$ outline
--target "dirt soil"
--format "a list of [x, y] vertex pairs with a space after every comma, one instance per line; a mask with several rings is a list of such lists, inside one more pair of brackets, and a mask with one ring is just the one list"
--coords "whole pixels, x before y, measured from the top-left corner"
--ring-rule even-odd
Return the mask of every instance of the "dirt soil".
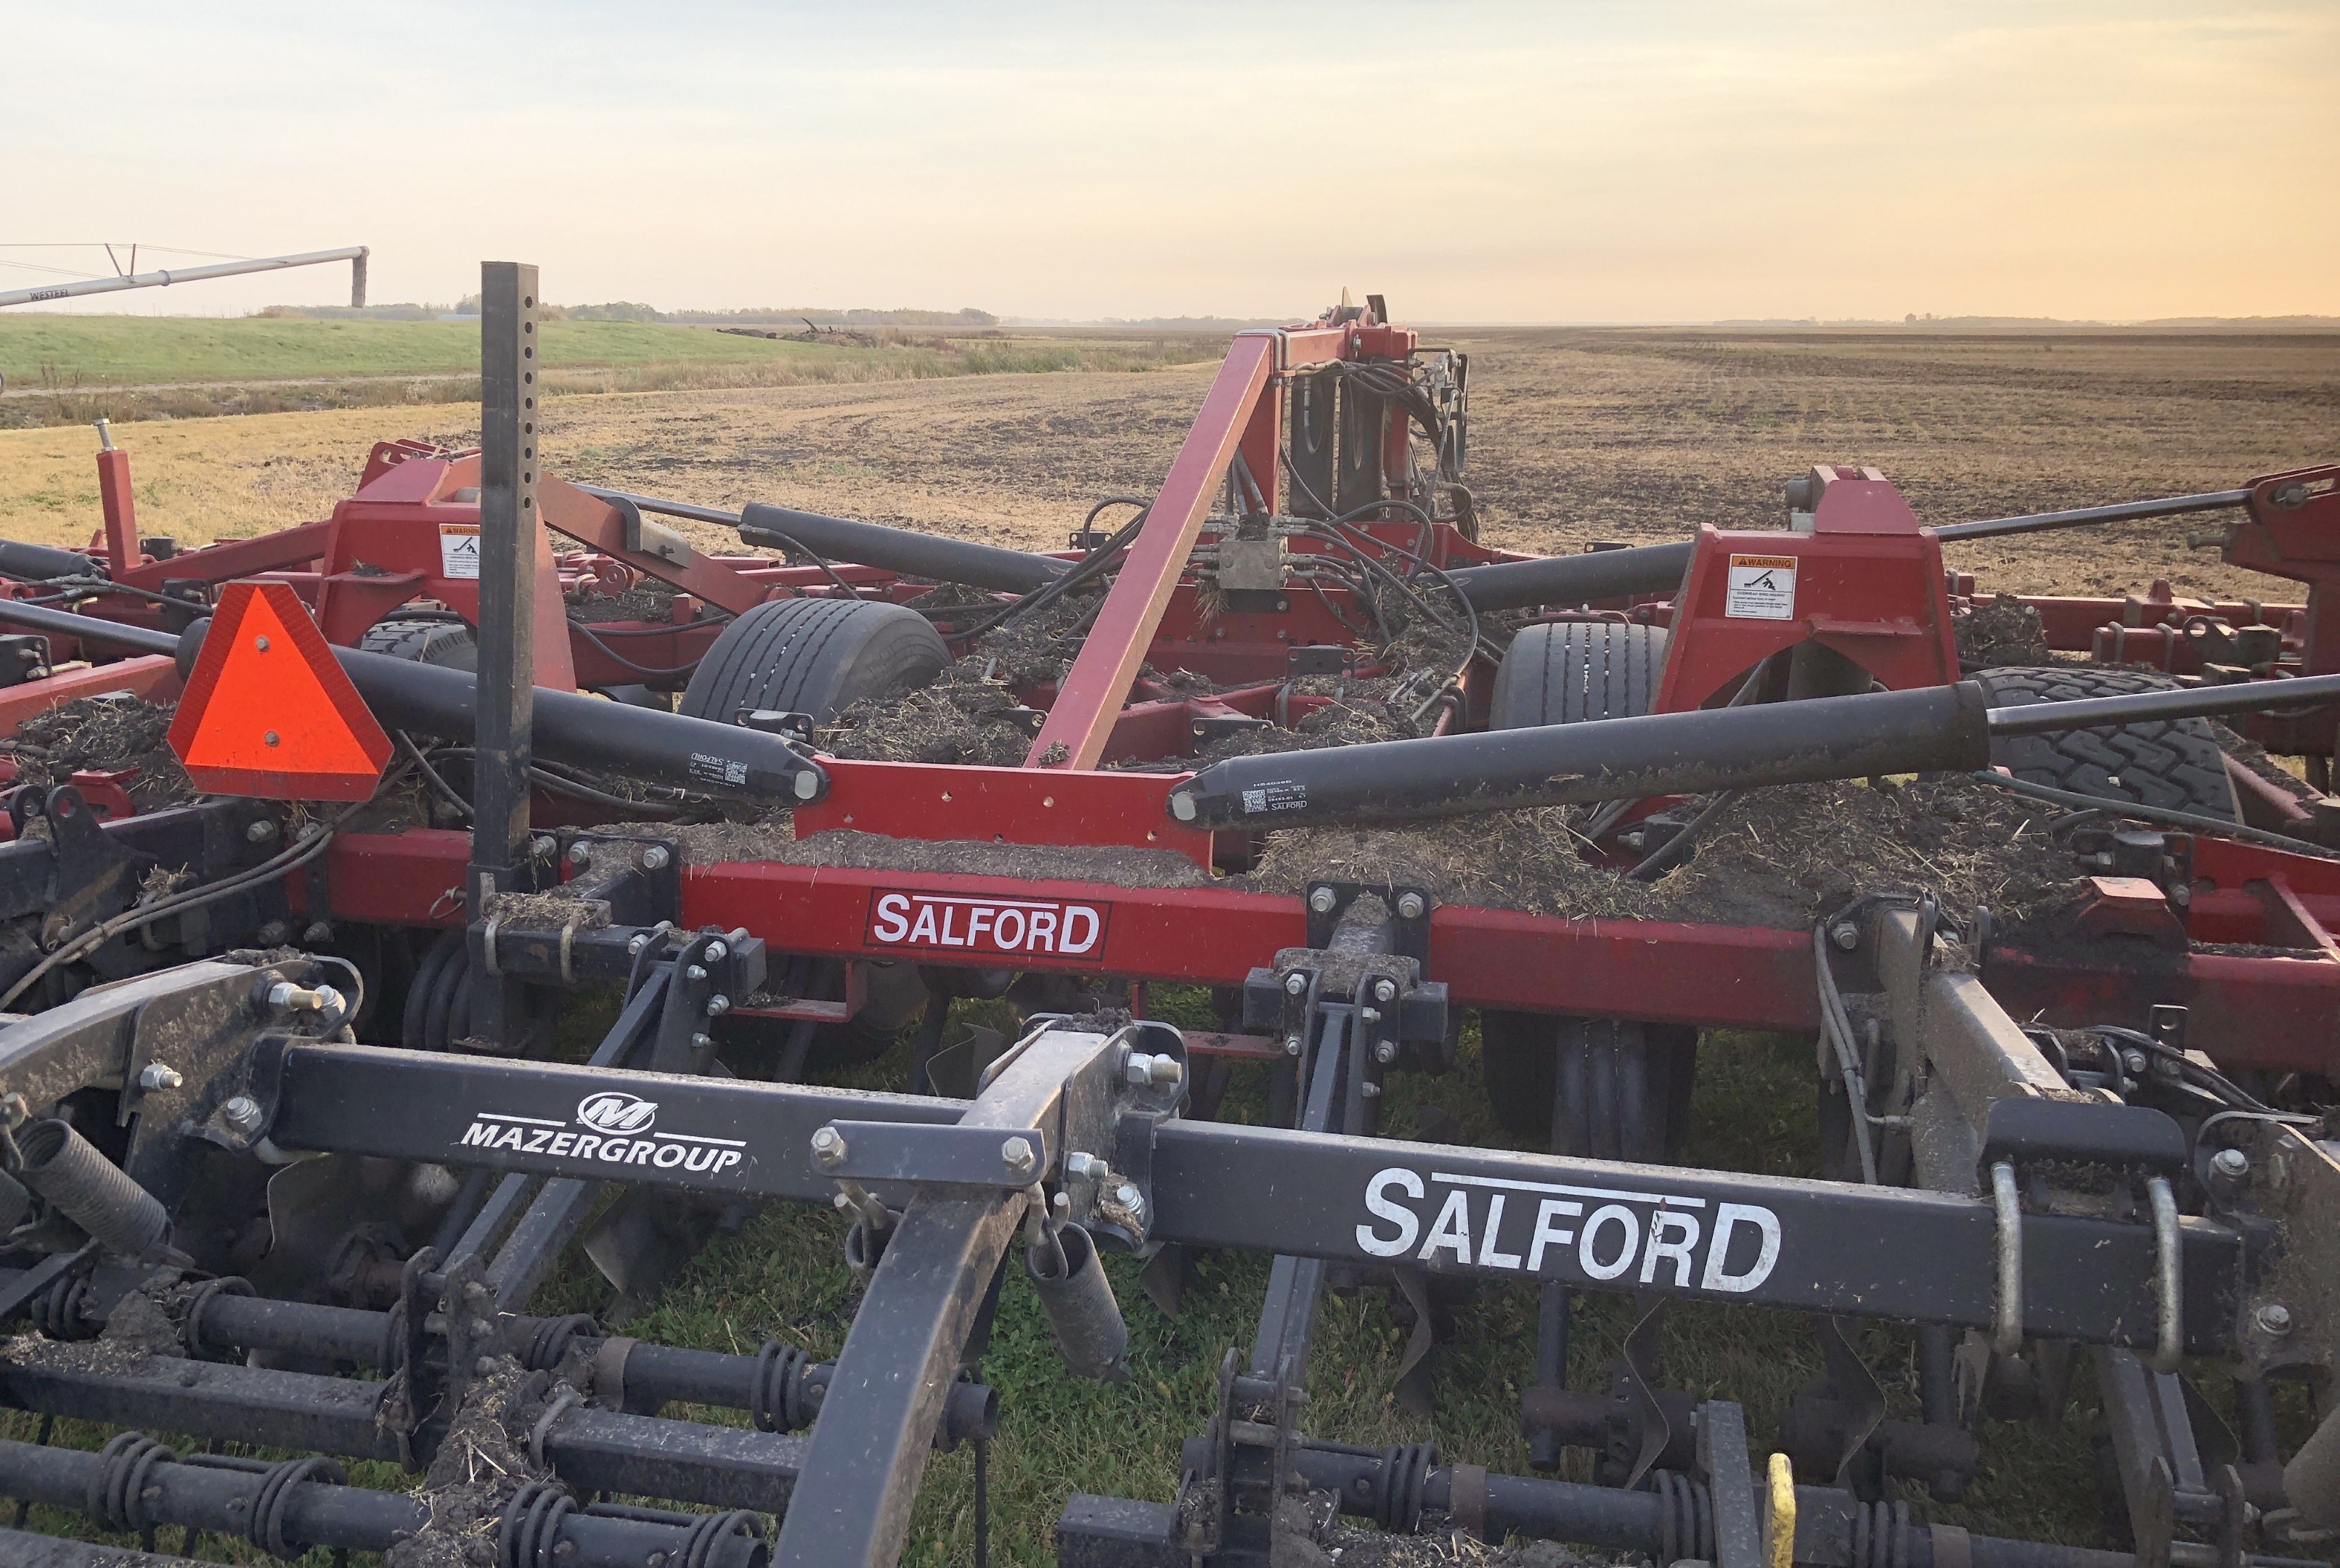
[[2010, 594], [2001, 593], [1953, 621], [1953, 630], [1958, 656], [1962, 667], [2046, 665], [2052, 658], [2040, 612]]
[[25, 721], [13, 739], [0, 740], [0, 753], [16, 760], [19, 782], [48, 788], [66, 782], [74, 771], [139, 769], [140, 774], [126, 786], [134, 803], [143, 810], [183, 803], [197, 794], [164, 738], [174, 714], [173, 707], [126, 698], [82, 698]]
[[1889, 782], [1798, 785], [1747, 793], [1710, 824], [1690, 861], [1646, 886], [1582, 860], [1568, 808], [1550, 808], [1381, 829], [1308, 829], [1275, 834], [1254, 872], [1234, 884], [1295, 894], [1313, 878], [1423, 887], [1440, 900], [1571, 918], [1708, 921], [1792, 928], [1810, 927], [1859, 893], [1931, 888], [1954, 912], [1986, 904], [2000, 920], [2016, 920], [2061, 903], [2077, 891], [2080, 873], [2069, 852], [2048, 840], [2045, 829], [2058, 811], [1960, 778], [1899, 786]]

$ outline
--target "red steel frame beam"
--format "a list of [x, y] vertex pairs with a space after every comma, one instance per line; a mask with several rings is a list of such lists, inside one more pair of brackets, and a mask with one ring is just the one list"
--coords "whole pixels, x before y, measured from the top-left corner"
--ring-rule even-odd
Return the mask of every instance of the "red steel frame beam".
[[1026, 759], [1026, 766], [1090, 769], [1104, 754], [1114, 725], [1195, 541], [1210, 503], [1274, 369], [1280, 333], [1238, 334], [1154, 501], [1151, 515], [1131, 551]]
[[131, 658], [56, 675], [0, 690], [0, 736], [10, 736], [29, 719], [82, 698], [123, 690], [151, 702], [174, 699], [181, 684], [173, 656], [157, 654]]

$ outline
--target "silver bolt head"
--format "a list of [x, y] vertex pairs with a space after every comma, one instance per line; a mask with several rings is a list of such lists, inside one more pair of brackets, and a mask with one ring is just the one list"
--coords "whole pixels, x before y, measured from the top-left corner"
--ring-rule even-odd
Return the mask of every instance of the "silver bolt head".
[[540, 835], [531, 839], [530, 849], [532, 857], [540, 859], [553, 858], [558, 854], [558, 842], [552, 836]]
[[1380, 1085], [1369, 1081], [1360, 1086], [1363, 1097], [1370, 1099], [1379, 1097], [1383, 1091]]
[[1311, 892], [1308, 901], [1309, 907], [1314, 913], [1323, 914], [1331, 912], [1335, 903], [1335, 895], [1333, 889], [1327, 887], [1319, 887]]
[[1284, 1047], [1287, 1055], [1297, 1057], [1301, 1052], [1304, 1045], [1300, 1037], [1295, 1034], [1285, 1037]]
[[2240, 1179], [2249, 1174], [2250, 1163], [2247, 1156], [2241, 1149], [2229, 1147], [2218, 1150], [2212, 1157], [2211, 1164], [2213, 1171], [2219, 1176], [2232, 1179]]
[[142, 1069], [138, 1081], [141, 1088], [149, 1091], [178, 1089], [183, 1083], [183, 1076], [175, 1069], [162, 1063], [151, 1063]]
[[719, 962], [728, 956], [729, 948], [721, 941], [709, 942], [705, 951], [705, 957], [709, 962]]
[[1030, 1176], [1037, 1167], [1036, 1155], [1028, 1138], [1018, 1136], [1006, 1138], [1001, 1146], [1001, 1156], [1004, 1164], [1009, 1172], [1019, 1176]]
[[1295, 971], [1285, 978], [1284, 987], [1287, 995], [1297, 997], [1304, 993], [1308, 983], [1304, 974]]
[[1142, 1202], [1143, 1194], [1133, 1185], [1125, 1182], [1116, 1187], [1115, 1193], [1115, 1201], [1126, 1208], [1137, 1208]]
[[692, 981], [704, 981], [708, 977], [709, 972], [704, 967], [695, 964], [686, 967], [686, 977]]
[[2287, 1307], [2280, 1303], [2268, 1303], [2258, 1309], [2256, 1315], [2256, 1325], [2264, 1332], [2271, 1335], [2287, 1335], [2293, 1329], [2293, 1317]]
[[1364, 1021], [1369, 1023], [1380, 1021], [1383, 1016], [1379, 1009], [1372, 1007], [1365, 1007], [1359, 1009], [1361, 1018]]
[[1401, 918], [1408, 920], [1418, 919], [1423, 915], [1426, 907], [1424, 900], [1419, 894], [1409, 892], [1400, 896], [1397, 904], [1397, 911]]
[[665, 868], [670, 861], [669, 853], [663, 845], [651, 845], [643, 851], [642, 863], [645, 868], [654, 871]]
[[1070, 1179], [1084, 1180], [1095, 1177], [1101, 1179], [1106, 1168], [1106, 1162], [1086, 1151], [1074, 1151], [1066, 1157], [1065, 1166], [1066, 1176]]
[[1856, 949], [1859, 944], [1860, 931], [1857, 923], [1849, 920], [1840, 922], [1832, 927], [1829, 932], [1829, 938], [1839, 949], [1849, 952]]
[[2122, 1057], [2123, 1065], [2127, 1071], [2133, 1076], [2144, 1074], [2148, 1067], [2148, 1058], [2142, 1050], [2132, 1049], [2124, 1053]]
[[1377, 981], [1373, 990], [1373, 995], [1376, 1000], [1385, 1004], [1395, 999], [1397, 993], [1397, 987], [1393, 980], [1384, 978]]
[[706, 1011], [709, 1017], [719, 1017], [728, 1012], [732, 1005], [730, 999], [728, 996], [719, 993], [709, 997], [706, 1005]]
[[581, 867], [590, 863], [592, 851], [590, 843], [583, 840], [580, 840], [571, 844], [568, 853], [568, 858], [571, 864]]
[[1152, 1058], [1149, 1073], [1150, 1082], [1155, 1087], [1169, 1087], [1176, 1085], [1183, 1080], [1184, 1071], [1183, 1065], [1177, 1058], [1160, 1053]]
[[235, 1130], [247, 1135], [257, 1131], [264, 1120], [264, 1114], [259, 1103], [249, 1096], [239, 1095], [231, 1097], [223, 1104], [221, 1109], [223, 1119]]
[[278, 825], [272, 819], [262, 819], [252, 822], [246, 829], [247, 840], [253, 843], [266, 842], [275, 838], [278, 831]]
[[832, 1126], [824, 1126], [815, 1130], [810, 1141], [811, 1150], [816, 1160], [825, 1166], [832, 1166], [841, 1163], [847, 1156], [847, 1145], [841, 1135]]
[[1385, 1039], [1376, 1043], [1373, 1052], [1374, 1058], [1379, 1063], [1385, 1065], [1393, 1062], [1397, 1053], [1397, 1045], [1395, 1041]]

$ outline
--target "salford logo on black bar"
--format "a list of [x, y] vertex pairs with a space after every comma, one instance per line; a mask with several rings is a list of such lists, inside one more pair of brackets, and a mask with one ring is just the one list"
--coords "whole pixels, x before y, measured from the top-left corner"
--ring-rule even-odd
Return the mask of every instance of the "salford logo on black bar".
[[1105, 902], [945, 896], [903, 890], [873, 891], [865, 938], [866, 946], [1007, 957], [1050, 957], [1101, 962], [1111, 905]]
[[1779, 1216], [1768, 1207], [1676, 1194], [1603, 1188], [1433, 1171], [1427, 1180], [1414, 1169], [1393, 1166], [1375, 1174], [1366, 1184], [1363, 1205], [1371, 1217], [1354, 1229], [1357, 1245], [1371, 1256], [1514, 1271], [1569, 1280], [1651, 1285], [1741, 1295], [1753, 1292], [1770, 1277], [1778, 1264], [1783, 1237]]

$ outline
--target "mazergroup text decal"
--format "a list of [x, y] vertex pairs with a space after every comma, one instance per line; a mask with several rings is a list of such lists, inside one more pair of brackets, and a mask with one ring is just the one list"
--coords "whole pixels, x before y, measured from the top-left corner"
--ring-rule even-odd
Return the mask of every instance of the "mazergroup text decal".
[[1043, 956], [1101, 962], [1111, 905], [1106, 902], [934, 895], [912, 891], [880, 889], [873, 892], [864, 939], [867, 947], [1017, 957]]
[[620, 1166], [639, 1166], [716, 1175], [742, 1163], [745, 1140], [656, 1130], [658, 1104], [622, 1091], [598, 1091], [582, 1098], [573, 1119], [581, 1131], [568, 1122], [508, 1113], [476, 1111], [456, 1146], [542, 1155]]
[[1373, 1175], [1362, 1197], [1370, 1218], [1354, 1229], [1358, 1246], [1372, 1256], [1515, 1271], [1562, 1278], [1747, 1295], [1760, 1286], [1777, 1266], [1782, 1240], [1780, 1220], [1769, 1207], [1679, 1195], [1611, 1189], [1457, 1174], [1389, 1167]]

